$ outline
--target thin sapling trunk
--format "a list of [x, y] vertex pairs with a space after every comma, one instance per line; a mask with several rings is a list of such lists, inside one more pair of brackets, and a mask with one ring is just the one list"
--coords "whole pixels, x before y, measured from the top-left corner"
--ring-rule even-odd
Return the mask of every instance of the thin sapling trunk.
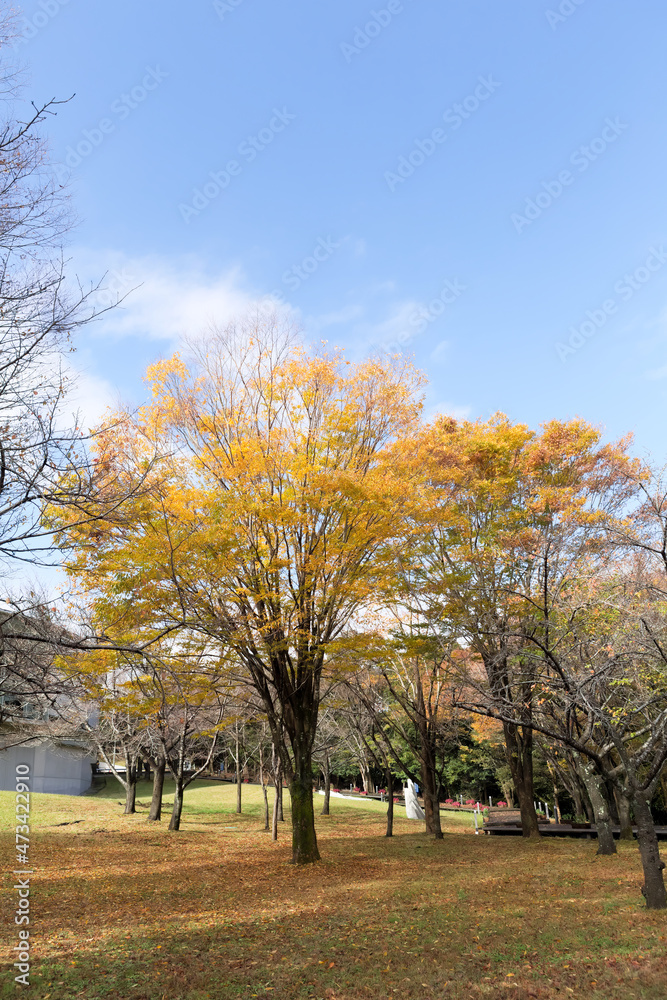
[[387, 820], [386, 837], [393, 837], [394, 799], [394, 788], [393, 775], [389, 766], [386, 766], [386, 782], [388, 798], [387, 813]]
[[156, 759], [154, 768], [153, 779], [153, 787], [151, 803], [148, 818], [149, 821], [159, 821], [161, 818], [162, 802], [166, 765], [166, 761], [163, 755]]
[[330, 815], [330, 795], [331, 789], [330, 768], [330, 764], [328, 752], [325, 752], [324, 767], [324, 777], [325, 781], [324, 792], [324, 800], [321, 814], [324, 816]]

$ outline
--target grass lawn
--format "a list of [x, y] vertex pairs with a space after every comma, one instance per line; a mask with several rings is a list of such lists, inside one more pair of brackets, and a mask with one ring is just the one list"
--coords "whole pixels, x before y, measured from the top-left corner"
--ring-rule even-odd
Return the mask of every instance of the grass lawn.
[[[394, 839], [384, 839], [384, 805], [332, 799], [332, 816], [317, 821], [322, 863], [299, 870], [290, 865], [290, 823], [281, 824], [278, 845], [261, 829], [259, 788], [244, 785], [244, 815], [235, 815], [235, 787], [200, 781], [186, 792], [182, 832], [167, 833], [168, 813], [160, 825], [146, 823], [150, 786], [140, 785], [138, 815], [122, 817], [122, 790], [110, 779], [102, 794], [81, 798], [33, 795], [30, 862], [36, 871], [31, 884], [31, 937], [34, 949], [29, 995], [37, 1000], [117, 998], [123, 1000], [222, 1000], [254, 998], [334, 1000], [444, 998], [574, 998], [578, 1000], [667, 999], [667, 913], [646, 913], [640, 893], [641, 869], [636, 845], [621, 844], [618, 857], [595, 858], [595, 842], [554, 840], [533, 844], [518, 838], [474, 837], [470, 817], [444, 813], [445, 840], [435, 843], [398, 807]], [[10, 954], [16, 897], [13, 874], [4, 874], [2, 901], [4, 969], [0, 997], [17, 996]], [[13, 869], [13, 792], [0, 792], [1, 847], [5, 873]]]

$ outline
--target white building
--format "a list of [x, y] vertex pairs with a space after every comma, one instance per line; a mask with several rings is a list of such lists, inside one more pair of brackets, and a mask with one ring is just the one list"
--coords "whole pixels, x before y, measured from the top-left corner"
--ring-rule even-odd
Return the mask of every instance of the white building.
[[81, 795], [90, 788], [92, 781], [92, 765], [96, 759], [85, 746], [75, 740], [55, 737], [49, 738], [35, 737], [30, 742], [0, 750], [0, 790], [14, 790], [16, 783], [16, 765], [26, 764], [30, 769], [29, 784], [31, 791], [71, 795]]

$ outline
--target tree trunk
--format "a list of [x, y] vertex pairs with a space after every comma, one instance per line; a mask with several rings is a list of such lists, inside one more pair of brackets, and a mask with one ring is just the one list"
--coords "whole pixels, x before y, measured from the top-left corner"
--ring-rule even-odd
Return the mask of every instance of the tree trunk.
[[263, 830], [267, 831], [270, 829], [269, 820], [269, 814], [268, 795], [267, 788], [264, 781], [264, 758], [262, 745], [260, 743], [260, 781], [263, 793], [265, 825]]
[[312, 761], [310, 748], [301, 746], [295, 740], [294, 751], [294, 765], [290, 782], [292, 821], [292, 863], [300, 865], [312, 863], [320, 860], [315, 829], [314, 815]]
[[[273, 819], [274, 824], [280, 821], [284, 821], [283, 810], [283, 781], [282, 762], [276, 751], [275, 744], [272, 744], [272, 770], [274, 778], [275, 798], [274, 802]], [[277, 840], [277, 825], [275, 835], [272, 839]]]
[[154, 769], [152, 798], [148, 818], [149, 821], [158, 821], [161, 819], [162, 801], [166, 764], [164, 757], [159, 757], [156, 761], [156, 765]]
[[426, 832], [434, 836], [436, 840], [443, 838], [440, 820], [439, 799], [439, 784], [436, 767], [436, 750], [434, 733], [435, 721], [427, 709], [419, 666], [419, 659], [415, 658], [415, 685], [417, 716], [420, 750], [419, 755], [426, 827]]
[[443, 839], [443, 833], [441, 827], [439, 803], [439, 787], [432, 760], [422, 760], [421, 774], [423, 787], [424, 808], [426, 823], [426, 832], [434, 836], [436, 840]]
[[504, 723], [503, 725], [508, 763], [521, 814], [522, 832], [524, 837], [539, 837], [540, 834], [534, 801], [532, 741], [532, 732], [529, 727], [521, 727], [512, 723]]
[[558, 824], [561, 824], [562, 818], [559, 799], [558, 792], [556, 785], [554, 783], [553, 788], [554, 807], [555, 819]]
[[[618, 811], [616, 788], [613, 782], [604, 778], [602, 790], [609, 807], [609, 813], [612, 826], [620, 826], [620, 819]], [[609, 770], [613, 769], [615, 763], [609, 762]]]
[[636, 790], [633, 796], [634, 811], [637, 828], [637, 835], [645, 880], [642, 890], [648, 909], [667, 909], [667, 896], [664, 883], [663, 872], [665, 865], [660, 858], [658, 842], [648, 801], [645, 793]]
[[242, 814], [242, 800], [241, 777], [240, 748], [238, 722], [236, 726], [235, 737], [236, 763], [236, 775], [237, 795], [236, 814]]
[[594, 812], [598, 841], [597, 855], [612, 855], [617, 853], [616, 845], [614, 840], [610, 813], [606, 795], [606, 788], [603, 778], [596, 769], [594, 763], [589, 760], [582, 760], [579, 764], [580, 775], [586, 787]]
[[137, 774], [137, 762], [130, 755], [126, 755], [126, 793], [124, 813], [126, 815], [134, 814], [136, 811], [136, 796]]
[[552, 783], [554, 807], [554, 815], [556, 823], [561, 824], [562, 820], [559, 798], [558, 791], [558, 787], [556, 781], [556, 770], [550, 761], [547, 758], [547, 767]]
[[386, 767], [386, 784], [388, 797], [387, 816], [387, 822], [386, 837], [393, 837], [394, 795], [394, 788], [393, 775], [390, 768]]
[[182, 774], [180, 774], [176, 777], [173, 808], [168, 830], [172, 831], [179, 831], [180, 827], [183, 802], [183, 781]]
[[360, 771], [362, 779], [363, 790], [368, 794], [372, 794], [374, 790], [372, 784], [372, 780], [369, 766], [367, 761], [362, 760], [360, 764]]
[[582, 796], [582, 799], [587, 820], [591, 825], [595, 825], [595, 815], [590, 801], [590, 797], [589, 798], [588, 794]]
[[282, 784], [282, 776], [279, 763], [277, 767], [274, 761], [274, 798], [272, 818], [272, 840], [277, 842], [278, 836], [278, 822], [279, 814], [280, 792]]
[[265, 823], [264, 830], [267, 831], [270, 829], [269, 818], [269, 813], [268, 796], [267, 787], [262, 780], [262, 788], [264, 804], [264, 813]]
[[126, 787], [126, 792], [124, 812], [125, 815], [135, 814], [136, 810], [136, 781], [129, 781]]
[[330, 765], [328, 752], [325, 752], [324, 767], [324, 778], [325, 782], [324, 793], [324, 800], [321, 814], [324, 816], [330, 815], [330, 798], [331, 786]]
[[584, 808], [581, 794], [579, 789], [573, 784], [572, 788], [569, 791], [574, 803], [576, 820], [584, 819]]
[[623, 792], [615, 790], [620, 829], [620, 840], [634, 840], [634, 834], [631, 819], [631, 802], [628, 796]]
[[514, 789], [511, 781], [505, 781], [500, 778], [500, 784], [503, 795], [503, 799], [507, 802], [510, 808], [514, 808]]

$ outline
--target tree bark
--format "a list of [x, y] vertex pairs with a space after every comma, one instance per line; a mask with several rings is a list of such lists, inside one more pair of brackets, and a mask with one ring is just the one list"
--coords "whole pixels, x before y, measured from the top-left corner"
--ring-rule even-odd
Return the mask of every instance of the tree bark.
[[597, 832], [598, 844], [597, 855], [612, 855], [617, 853], [616, 845], [614, 840], [610, 812], [606, 794], [606, 787], [603, 779], [591, 760], [580, 761], [579, 767], [581, 778], [584, 783], [593, 808]]
[[577, 786], [574, 783], [569, 791], [574, 803], [575, 811], [575, 816], [577, 820], [583, 820], [585, 813], [581, 793]]
[[272, 840], [277, 842], [278, 836], [278, 823], [280, 816], [282, 797], [282, 768], [280, 758], [275, 754], [275, 746], [272, 751], [272, 764], [274, 780], [274, 798], [272, 818]]
[[556, 785], [554, 783], [553, 787], [554, 809], [555, 815], [555, 819], [558, 824], [561, 824], [562, 818], [559, 799], [558, 792]]
[[387, 827], [385, 837], [393, 837], [394, 795], [394, 787], [393, 776], [390, 767], [386, 767], [386, 784], [388, 797], [387, 816]]
[[331, 787], [330, 764], [328, 752], [325, 752], [324, 767], [324, 778], [325, 782], [324, 793], [324, 800], [321, 815], [326, 816], [330, 815], [330, 797]]
[[507, 758], [521, 814], [522, 832], [524, 837], [539, 837], [540, 834], [534, 801], [533, 768], [533, 757], [532, 753], [533, 739], [532, 731], [528, 726], [524, 727], [511, 723], [503, 723]]
[[634, 834], [631, 819], [631, 802], [628, 796], [623, 792], [619, 791], [615, 791], [620, 828], [620, 840], [634, 840]]
[[127, 815], [134, 814], [136, 810], [137, 763], [135, 758], [134, 760], [129, 753], [126, 757], [126, 792], [124, 814]]
[[278, 787], [276, 784], [275, 789], [272, 817], [272, 823], [271, 832], [273, 841], [277, 841], [278, 837], [278, 806], [279, 802]]
[[236, 762], [236, 775], [237, 795], [236, 814], [242, 814], [242, 799], [241, 776], [240, 751], [239, 732], [238, 721], [236, 725], [235, 738]]
[[423, 788], [424, 807], [427, 833], [433, 835], [436, 840], [443, 839], [443, 833], [441, 827], [439, 803], [439, 788], [434, 765], [432, 759], [422, 760], [421, 773]]
[[165, 776], [166, 764], [164, 757], [157, 758], [153, 776], [153, 789], [151, 803], [148, 818], [149, 821], [159, 821], [161, 818], [163, 789]]
[[264, 761], [263, 748], [260, 744], [260, 781], [263, 793], [264, 811], [265, 824], [264, 829], [266, 831], [270, 830], [269, 817], [268, 792], [264, 780]]
[[593, 826], [595, 822], [595, 816], [594, 812], [590, 798], [587, 793], [582, 796], [585, 814], [588, 822]]
[[264, 813], [265, 823], [264, 830], [267, 831], [270, 829], [269, 818], [269, 813], [268, 796], [267, 787], [262, 780], [262, 787], [264, 806]]
[[368, 794], [372, 794], [373, 790], [370, 769], [367, 761], [363, 760], [360, 763], [360, 771], [362, 780], [363, 790]]
[[633, 802], [639, 847], [644, 875], [644, 884], [642, 891], [648, 909], [667, 909], [667, 895], [665, 889], [663, 873], [665, 865], [660, 858], [658, 841], [654, 826], [649, 804], [645, 793], [636, 790], [633, 796]]
[[311, 752], [309, 746], [299, 746], [300, 741], [296, 741], [294, 747], [294, 765], [290, 782], [292, 821], [292, 863], [299, 865], [312, 863], [320, 860], [315, 829], [313, 795], [313, 781]]
[[503, 798], [508, 804], [509, 808], [514, 808], [514, 789], [511, 781], [503, 781], [501, 778], [500, 782]]
[[283, 782], [282, 761], [277, 753], [275, 744], [272, 744], [272, 769], [274, 780], [274, 788], [275, 794], [273, 812], [273, 825], [274, 831], [273, 840], [277, 840], [277, 822], [284, 821], [283, 812]]
[[179, 831], [180, 827], [183, 802], [183, 780], [182, 775], [178, 775], [175, 784], [174, 801], [171, 818], [168, 829], [171, 831]]

